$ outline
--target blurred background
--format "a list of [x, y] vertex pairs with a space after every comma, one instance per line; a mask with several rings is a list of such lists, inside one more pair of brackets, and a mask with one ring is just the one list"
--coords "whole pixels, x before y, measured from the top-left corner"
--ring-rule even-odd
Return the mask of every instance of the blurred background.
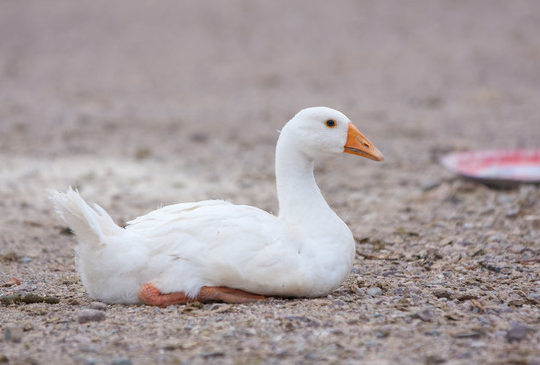
[[[183, 151], [186, 140], [208, 138], [211, 146], [223, 144], [223, 137], [253, 140], [254, 135], [270, 135], [299, 109], [322, 104], [342, 110], [388, 152], [404, 153], [415, 145], [400, 146], [395, 140], [405, 136], [422, 137], [422, 143], [451, 148], [458, 142], [467, 147], [533, 146], [539, 137], [540, 51], [540, 5], [535, 1], [333, 1], [228, 1], [97, 1], [78, 3], [60, 0], [19, 2], [3, 0], [0, 4], [0, 138], [1, 152], [43, 154], [92, 152], [129, 154], [141, 144], [154, 145], [159, 134], [160, 144]], [[22, 133], [35, 137], [34, 143], [20, 143]], [[92, 140], [99, 138], [99, 149]]]
[[[16, 193], [43, 200], [43, 188], [76, 185], [90, 194], [106, 191], [113, 195], [160, 202], [222, 197], [245, 203], [258, 203], [268, 210], [277, 210], [273, 182], [273, 154], [279, 128], [301, 108], [322, 105], [342, 110], [386, 156], [385, 164], [339, 158], [326, 178], [324, 162], [316, 165], [330, 195], [350, 180], [352, 190], [378, 186], [396, 190], [398, 186], [422, 186], [447, 175], [436, 161], [443, 152], [481, 148], [535, 147], [540, 136], [540, 4], [536, 1], [334, 1], [211, 1], [108, 1], [76, 2], [60, 0], [19, 2], [3, 0], [0, 4], [0, 152], [3, 191], [9, 200]], [[171, 193], [170, 201], [162, 196]]]

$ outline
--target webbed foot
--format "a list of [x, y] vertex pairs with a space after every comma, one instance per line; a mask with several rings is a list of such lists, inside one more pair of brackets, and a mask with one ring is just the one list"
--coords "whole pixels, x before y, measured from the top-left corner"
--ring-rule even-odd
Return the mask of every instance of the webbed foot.
[[162, 307], [178, 304], [184, 304], [197, 301], [202, 302], [214, 302], [216, 301], [235, 304], [252, 302], [267, 299], [265, 296], [249, 293], [239, 289], [234, 289], [226, 287], [211, 287], [203, 286], [197, 296], [193, 298], [188, 297], [182, 292], [177, 292], [164, 294], [151, 283], [147, 283], [140, 286], [138, 292], [138, 299], [144, 304]]

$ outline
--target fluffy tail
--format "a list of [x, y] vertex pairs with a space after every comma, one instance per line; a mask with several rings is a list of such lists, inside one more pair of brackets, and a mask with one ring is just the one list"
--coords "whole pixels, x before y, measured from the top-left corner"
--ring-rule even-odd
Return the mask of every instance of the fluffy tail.
[[118, 235], [123, 229], [113, 222], [112, 218], [107, 214], [105, 210], [96, 204], [92, 208], [85, 202], [77, 191], [69, 187], [68, 191], [64, 194], [53, 190], [48, 190], [49, 197], [52, 201], [56, 211], [65, 221], [78, 237], [81, 243], [93, 245], [102, 245], [104, 236]]

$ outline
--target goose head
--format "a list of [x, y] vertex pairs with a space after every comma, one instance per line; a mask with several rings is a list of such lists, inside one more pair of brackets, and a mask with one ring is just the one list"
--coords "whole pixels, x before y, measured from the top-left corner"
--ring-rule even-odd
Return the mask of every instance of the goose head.
[[285, 126], [282, 131], [282, 135], [286, 133], [294, 142], [296, 148], [310, 159], [317, 159], [323, 157], [335, 156], [345, 152], [377, 161], [384, 161], [384, 156], [356, 127], [344, 114], [336, 110], [325, 107], [314, 107], [304, 109], [297, 113]]

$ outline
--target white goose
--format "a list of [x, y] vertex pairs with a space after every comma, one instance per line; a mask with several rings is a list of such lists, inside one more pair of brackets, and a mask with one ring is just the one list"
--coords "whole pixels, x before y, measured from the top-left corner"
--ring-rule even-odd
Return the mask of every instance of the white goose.
[[92, 208], [71, 188], [64, 194], [54, 191], [49, 192], [57, 212], [75, 232], [79, 241], [76, 258], [78, 271], [83, 284], [91, 298], [109, 303], [141, 303], [162, 306], [198, 301], [219, 301], [238, 303], [263, 299], [267, 296], [314, 297], [325, 295], [337, 288], [346, 278], [352, 266], [355, 252], [355, 244], [350, 230], [328, 205], [321, 194], [313, 176], [313, 163], [316, 158], [338, 155], [345, 152], [382, 162], [383, 156], [341, 112], [325, 107], [303, 109], [285, 125], [278, 139], [276, 151], [276, 176], [280, 215], [275, 216], [254, 207], [213, 200], [167, 206], [131, 221], [125, 229], [118, 226], [102, 208], [96, 205]]

